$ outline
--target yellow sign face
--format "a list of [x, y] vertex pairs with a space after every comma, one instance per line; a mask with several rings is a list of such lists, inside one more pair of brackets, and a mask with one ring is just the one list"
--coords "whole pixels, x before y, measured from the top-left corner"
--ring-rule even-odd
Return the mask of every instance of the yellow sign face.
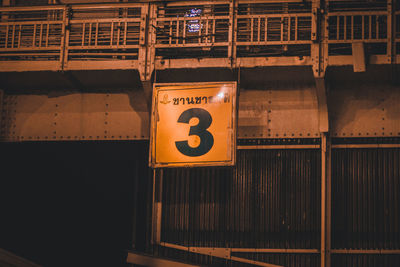
[[152, 125], [150, 147], [150, 166], [155, 167], [198, 166], [229, 166], [235, 164], [236, 146], [236, 82], [215, 82], [211, 83], [155, 84], [153, 90]]

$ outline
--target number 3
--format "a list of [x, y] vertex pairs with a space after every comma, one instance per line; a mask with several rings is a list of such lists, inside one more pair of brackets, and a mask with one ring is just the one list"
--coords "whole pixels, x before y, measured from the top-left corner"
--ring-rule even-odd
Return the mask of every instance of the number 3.
[[194, 157], [201, 156], [205, 154], [210, 151], [214, 143], [214, 139], [211, 133], [207, 130], [212, 122], [212, 118], [209, 112], [203, 109], [199, 108], [192, 108], [183, 112], [178, 119], [177, 123], [184, 123], [188, 124], [191, 118], [195, 117], [199, 119], [199, 123], [195, 126], [191, 126], [189, 132], [189, 136], [193, 135], [197, 135], [200, 139], [200, 144], [194, 148], [189, 146], [187, 140], [183, 141], [179, 141], [175, 142], [177, 149], [183, 154], [190, 157]]

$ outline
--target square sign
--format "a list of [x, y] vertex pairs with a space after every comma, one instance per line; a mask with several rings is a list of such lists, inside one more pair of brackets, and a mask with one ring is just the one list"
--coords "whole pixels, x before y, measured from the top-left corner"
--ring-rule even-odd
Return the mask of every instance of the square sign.
[[231, 166], [235, 164], [236, 152], [236, 82], [211, 82], [205, 83], [155, 84], [153, 90], [153, 99], [151, 123], [150, 156], [150, 167], [172, 167], [183, 166], [187, 167], [200, 166]]

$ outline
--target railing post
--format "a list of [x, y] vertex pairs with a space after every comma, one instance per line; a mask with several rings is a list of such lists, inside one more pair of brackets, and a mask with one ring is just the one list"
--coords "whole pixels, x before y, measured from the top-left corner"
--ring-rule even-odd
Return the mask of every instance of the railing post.
[[68, 51], [69, 43], [70, 27], [69, 23], [70, 15], [70, 8], [69, 6], [65, 6], [63, 10], [63, 16], [62, 33], [61, 37], [60, 58], [60, 69], [63, 71], [68, 63]]
[[139, 48], [139, 57], [138, 55], [139, 66], [138, 66], [140, 78], [142, 82], [145, 95], [147, 102], [149, 112], [151, 108], [152, 84], [151, 80], [151, 76], [154, 69], [155, 57], [155, 53], [156, 33], [155, 29], [157, 9], [157, 4], [147, 4], [142, 6], [141, 14]]
[[395, 13], [396, 7], [395, 8], [396, 2], [396, 1], [391, 0], [387, 0], [387, 59], [389, 64], [395, 64], [396, 62], [396, 17]]
[[237, 29], [237, 16], [238, 4], [236, 0], [230, 0], [229, 5], [229, 17], [230, 15], [229, 23], [228, 44], [228, 56], [232, 68], [236, 66], [236, 49]]
[[328, 7], [328, 0], [325, 1], [325, 5], [321, 5], [321, 0], [313, 0], [312, 5], [312, 20], [311, 39], [313, 42], [311, 46], [311, 53], [313, 64], [313, 72], [315, 77], [324, 77], [326, 69], [328, 65], [328, 17], [327, 13]]
[[139, 39], [138, 63], [138, 67], [141, 80], [144, 80], [146, 77], [146, 67], [145, 69], [146, 63], [146, 56], [147, 52], [146, 39], [147, 38], [146, 34], [147, 16], [148, 16], [149, 4], [144, 4], [141, 8], [140, 30]]

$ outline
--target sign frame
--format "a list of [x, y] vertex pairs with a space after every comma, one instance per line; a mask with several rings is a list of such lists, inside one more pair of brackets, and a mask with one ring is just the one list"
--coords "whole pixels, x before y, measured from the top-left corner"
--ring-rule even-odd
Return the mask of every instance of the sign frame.
[[[151, 118], [149, 153], [149, 166], [153, 168], [191, 167], [200, 167], [223, 166], [234, 166], [236, 163], [236, 148], [237, 144], [236, 140], [237, 130], [237, 81], [223, 81], [221, 82], [201, 82], [167, 83], [154, 83], [153, 86]], [[230, 154], [230, 160], [206, 161], [175, 162], [171, 161], [161, 162], [157, 162], [156, 155], [157, 123], [155, 123], [158, 116], [158, 108], [159, 104], [158, 91], [165, 91], [188, 90], [206, 89], [212, 86], [219, 87], [225, 85], [229, 85], [231, 88], [231, 95], [230, 99], [231, 105], [231, 118], [229, 128], [227, 129], [228, 140], [226, 149], [229, 156]]]

